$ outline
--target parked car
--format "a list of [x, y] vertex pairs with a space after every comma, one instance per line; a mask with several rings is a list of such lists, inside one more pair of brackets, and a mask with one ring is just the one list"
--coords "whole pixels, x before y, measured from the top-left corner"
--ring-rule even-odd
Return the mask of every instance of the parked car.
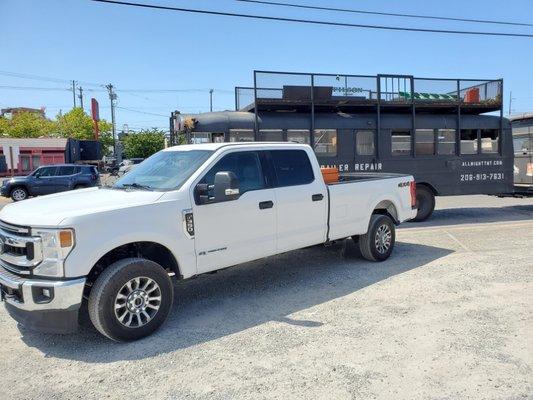
[[117, 164], [116, 163], [109, 167], [108, 170], [111, 174], [119, 174], [123, 175], [131, 170], [137, 165], [144, 161], [144, 158], [133, 158], [129, 159], [125, 159], [121, 162]]
[[70, 190], [95, 186], [99, 184], [99, 174], [96, 166], [68, 164], [50, 165], [40, 167], [28, 176], [16, 177], [4, 180], [0, 189], [0, 194], [5, 197], [10, 197], [15, 201], [19, 201], [24, 200], [31, 196], [45, 195]]
[[411, 175], [370, 173], [347, 173], [325, 181], [316, 157], [311, 147], [302, 143], [217, 143], [178, 146], [158, 152], [121, 179], [111, 188], [96, 188], [51, 196], [5, 206], [0, 212], [0, 237], [4, 243], [0, 256], [0, 284], [6, 307], [11, 316], [27, 327], [50, 332], [71, 332], [76, 329], [82, 302], [87, 302], [90, 320], [99, 332], [116, 341], [134, 340], [148, 335], [160, 327], [172, 309], [173, 295], [172, 277], [181, 280], [246, 262], [301, 248], [351, 238], [357, 241], [363, 257], [372, 261], [383, 261], [390, 256], [395, 244], [395, 225], [417, 216], [415, 182]]

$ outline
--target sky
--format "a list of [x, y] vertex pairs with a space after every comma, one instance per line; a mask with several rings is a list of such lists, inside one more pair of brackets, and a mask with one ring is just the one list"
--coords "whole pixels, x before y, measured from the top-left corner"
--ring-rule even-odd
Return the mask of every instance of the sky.
[[[271, 70], [344, 74], [403, 74], [425, 77], [504, 79], [504, 105], [507, 114], [512, 91], [512, 113], [533, 111], [533, 38], [477, 36], [402, 32], [264, 21], [146, 9], [98, 3], [87, 0], [0, 0], [0, 107], [45, 107], [47, 117], [52, 118], [59, 112], [68, 112], [73, 106], [72, 92], [68, 90], [71, 79], [84, 89], [84, 107], [88, 112], [91, 96], [99, 100], [101, 117], [110, 120], [109, 98], [103, 85], [113, 83], [118, 95], [116, 114], [117, 130], [121, 130], [126, 123], [131, 130], [155, 127], [168, 130], [170, 111], [192, 113], [209, 111], [209, 89], [213, 89], [213, 110], [234, 109], [234, 86], [253, 86], [253, 70]], [[522, 33], [533, 34], [533, 27], [496, 25], [341, 13], [329, 11], [308, 10], [244, 3], [233, 0], [131, 0], [131, 1], [178, 7], [316, 20], [409, 27]], [[512, 0], [504, 3], [498, 0], [397, 1], [387, 0], [283, 0], [292, 3], [386, 12], [533, 23], [533, 0]]]

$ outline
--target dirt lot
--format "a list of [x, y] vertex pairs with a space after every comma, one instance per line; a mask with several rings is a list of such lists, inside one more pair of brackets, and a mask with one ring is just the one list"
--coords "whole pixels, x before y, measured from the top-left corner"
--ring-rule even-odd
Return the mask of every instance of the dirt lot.
[[174, 312], [160, 332], [137, 343], [117, 344], [104, 339], [90, 329], [73, 336], [44, 335], [20, 329], [0, 308], [0, 354], [2, 398], [25, 399], [50, 398], [107, 398], [246, 399], [276, 398], [281, 399], [533, 399], [533, 201], [471, 196], [439, 199], [434, 219], [421, 224], [405, 224], [398, 233], [398, 243], [392, 258], [380, 265], [363, 261], [351, 241], [327, 248], [315, 247], [248, 264], [176, 285]]

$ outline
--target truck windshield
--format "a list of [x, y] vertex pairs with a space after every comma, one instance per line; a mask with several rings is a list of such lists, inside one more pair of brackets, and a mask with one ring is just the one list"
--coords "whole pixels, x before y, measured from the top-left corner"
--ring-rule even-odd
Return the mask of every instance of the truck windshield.
[[192, 150], [190, 151], [161, 151], [153, 155], [141, 163], [115, 183], [114, 188], [130, 188], [152, 190], [170, 190], [179, 188], [210, 156], [214, 152], [205, 150]]

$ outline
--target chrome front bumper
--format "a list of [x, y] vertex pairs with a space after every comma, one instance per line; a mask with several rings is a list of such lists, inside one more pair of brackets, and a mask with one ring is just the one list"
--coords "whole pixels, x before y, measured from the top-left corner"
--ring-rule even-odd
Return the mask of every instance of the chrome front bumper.
[[85, 278], [60, 281], [54, 280], [30, 279], [13, 274], [0, 265], [0, 282], [2, 299], [8, 304], [22, 311], [56, 311], [77, 309], [81, 306], [83, 292], [86, 280]]

